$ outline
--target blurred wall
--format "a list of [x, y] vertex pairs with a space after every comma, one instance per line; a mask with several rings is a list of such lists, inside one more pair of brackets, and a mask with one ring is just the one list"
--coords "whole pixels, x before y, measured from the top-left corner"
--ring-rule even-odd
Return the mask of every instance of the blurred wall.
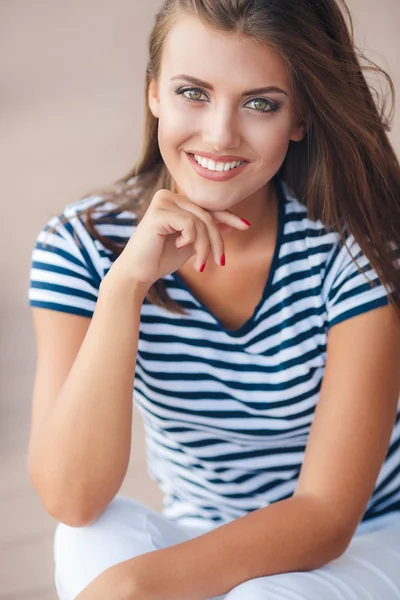
[[[143, 128], [144, 80], [148, 37], [160, 0], [71, 0], [64, 2], [57, 0], [2, 0], [0, 4], [0, 66], [1, 88], [0, 110], [1, 142], [1, 254], [2, 293], [0, 299], [1, 322], [0, 351], [1, 388], [0, 405], [0, 456], [2, 477], [0, 481], [0, 600], [48, 600], [54, 598], [52, 564], [52, 537], [54, 522], [43, 510], [26, 477], [25, 464], [35, 360], [35, 343], [27, 295], [31, 251], [38, 232], [49, 218], [91, 190], [113, 181], [129, 170], [136, 160]], [[354, 20], [357, 45], [389, 72], [398, 91], [400, 82], [399, 0], [382, 0], [378, 3], [361, 0], [348, 0]], [[142, 430], [135, 412], [131, 465], [123, 491], [160, 508], [161, 496], [145, 472]], [[397, 153], [400, 149], [399, 100], [390, 137]]]

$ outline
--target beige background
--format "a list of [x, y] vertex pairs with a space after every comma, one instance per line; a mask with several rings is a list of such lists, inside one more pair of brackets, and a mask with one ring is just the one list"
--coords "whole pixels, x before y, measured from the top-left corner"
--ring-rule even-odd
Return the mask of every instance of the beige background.
[[[1, 384], [0, 407], [0, 467], [0, 600], [56, 600], [53, 580], [52, 547], [55, 521], [46, 514], [26, 475], [26, 454], [28, 440], [31, 396], [35, 364], [35, 342], [27, 296], [31, 252], [37, 233], [50, 217], [94, 188], [111, 182], [127, 172], [136, 160], [141, 140], [147, 39], [160, 0], [71, 0], [64, 2], [53, 0], [0, 0], [1, 149], [0, 164], [1, 180], [1, 278], [2, 282], [0, 352]], [[377, 3], [361, 0], [348, 0], [354, 19], [357, 45], [367, 51], [367, 55], [389, 71], [398, 91], [400, 87], [399, 0], [381, 0]], [[157, 509], [161, 509], [161, 494], [145, 471], [142, 423], [139, 414], [134, 411], [131, 464], [121, 492], [143, 501]], [[399, 102], [390, 137], [398, 154], [400, 147]]]

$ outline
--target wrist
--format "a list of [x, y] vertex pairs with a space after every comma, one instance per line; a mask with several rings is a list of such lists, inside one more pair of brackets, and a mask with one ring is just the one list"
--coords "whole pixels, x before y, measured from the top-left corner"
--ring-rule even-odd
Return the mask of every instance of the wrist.
[[100, 287], [101, 290], [106, 290], [105, 294], [114, 292], [119, 293], [120, 290], [133, 296], [137, 300], [143, 302], [150, 288], [150, 286], [146, 283], [140, 282], [130, 275], [117, 267], [115, 262], [114, 264], [110, 269], [101, 282]]
[[149, 289], [147, 285], [125, 276], [109, 271], [100, 284], [100, 294], [103, 296], [118, 296], [124, 298], [130, 297], [132, 301], [136, 304], [142, 305]]

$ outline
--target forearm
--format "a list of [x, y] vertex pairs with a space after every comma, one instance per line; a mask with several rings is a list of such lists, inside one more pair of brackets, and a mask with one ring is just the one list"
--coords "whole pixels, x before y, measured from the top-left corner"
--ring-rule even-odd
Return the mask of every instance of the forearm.
[[137, 295], [134, 286], [126, 281], [114, 279], [103, 281], [95, 311], [87, 333], [68, 376], [52, 408], [31, 441], [29, 456], [30, 476], [47, 510], [57, 519], [80, 523], [106, 506], [118, 490], [125, 475], [130, 453], [132, 418], [132, 394], [137, 351], [140, 310], [143, 299], [142, 295]]
[[132, 575], [136, 588], [147, 598], [170, 600], [201, 600], [225, 594], [244, 581], [258, 577], [286, 572], [311, 570], [317, 568], [341, 555], [345, 549], [346, 544], [339, 528], [334, 528], [334, 522], [322, 507], [321, 503], [313, 498], [295, 496], [255, 511], [196, 538], [134, 559]]

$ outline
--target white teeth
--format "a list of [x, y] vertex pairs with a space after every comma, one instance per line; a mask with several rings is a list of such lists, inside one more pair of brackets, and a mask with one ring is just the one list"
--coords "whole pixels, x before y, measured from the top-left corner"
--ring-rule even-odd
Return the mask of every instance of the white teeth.
[[237, 167], [241, 165], [244, 161], [237, 161], [228, 163], [218, 162], [212, 161], [214, 160], [207, 159], [198, 155], [194, 155], [195, 160], [203, 167], [209, 170], [214, 171], [218, 171], [220, 172], [229, 170]]

